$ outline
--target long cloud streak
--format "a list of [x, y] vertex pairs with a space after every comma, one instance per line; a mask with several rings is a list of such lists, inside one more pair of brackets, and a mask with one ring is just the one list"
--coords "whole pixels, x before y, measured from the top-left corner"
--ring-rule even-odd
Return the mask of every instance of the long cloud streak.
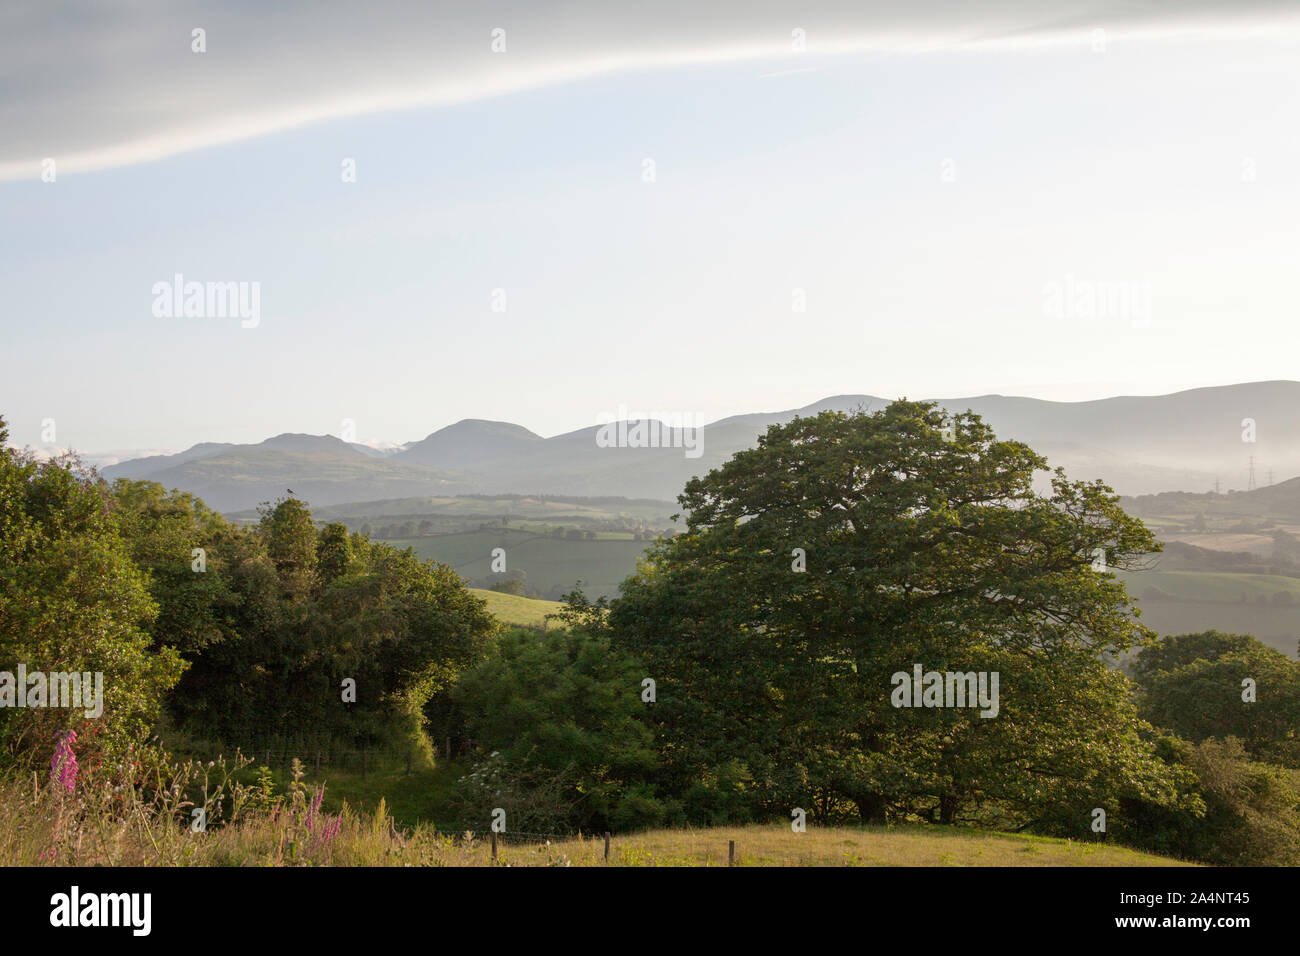
[[[458, 103], [613, 72], [748, 58], [782, 58], [799, 68], [791, 31], [805, 31], [807, 57], [860, 52], [906, 53], [1064, 44], [1086, 48], [1094, 29], [1104, 29], [1111, 43], [1124, 37], [1255, 30], [1295, 20], [1295, 5], [1277, 0], [1194, 0], [1180, 4], [1062, 0], [938, 0], [760, 2], [731, 0], [670, 0], [649, 4], [618, 4], [603, 0], [515, 0], [457, 5], [380, 0], [363, 4], [338, 0], [308, 3], [169, 3], [153, 0], [72, 7], [34, 0], [0, 7], [0, 180], [39, 178], [44, 157], [54, 158], [60, 174], [126, 166], [338, 118], [382, 111]], [[191, 31], [205, 30], [207, 52], [191, 52]], [[505, 29], [505, 53], [492, 52], [492, 30]]]

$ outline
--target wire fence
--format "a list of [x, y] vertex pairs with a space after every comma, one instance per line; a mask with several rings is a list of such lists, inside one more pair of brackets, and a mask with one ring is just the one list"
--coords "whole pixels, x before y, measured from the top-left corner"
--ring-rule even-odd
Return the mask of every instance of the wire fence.
[[343, 771], [359, 772], [364, 777], [371, 772], [392, 770], [396, 768], [404, 768], [403, 773], [410, 774], [419, 765], [416, 751], [412, 748], [404, 756], [389, 749], [365, 749], [319, 748], [312, 750], [267, 748], [260, 750], [255, 749], [242, 752], [244, 756], [252, 759], [255, 763], [274, 769], [290, 770], [297, 759], [303, 770], [308, 772], [335, 769]]
[[[492, 862], [501, 862], [506, 850], [536, 849], [560, 853], [577, 848], [586, 851], [588, 856], [604, 863], [648, 862], [652, 856], [667, 864], [721, 865], [732, 866], [740, 865], [735, 839], [724, 839], [708, 835], [706, 831], [684, 830], [674, 832], [671, 849], [652, 853], [633, 836], [617, 839], [611, 832], [595, 833], [572, 832], [564, 833], [511, 830], [484, 830], [466, 829], [455, 831], [435, 829], [428, 831], [430, 835], [450, 840], [481, 841], [489, 844]], [[805, 865], [815, 862], [811, 856], [778, 854], [774, 860], [765, 854], [761, 862], [767, 865]]]
[[200, 746], [183, 748], [181, 757], [188, 753], [197, 759], [233, 758], [237, 754], [251, 761], [254, 766], [265, 766], [273, 770], [291, 770], [296, 759], [304, 771], [309, 773], [335, 770], [360, 773], [364, 777], [373, 772], [391, 772], [397, 770], [410, 774], [424, 767], [424, 757], [427, 753], [437, 759], [452, 759], [470, 752], [472, 747], [464, 742], [446, 738], [442, 744], [428, 750], [411, 746], [404, 749], [390, 746], [350, 747], [327, 743], [314, 746], [267, 746], [249, 745], [229, 748]]

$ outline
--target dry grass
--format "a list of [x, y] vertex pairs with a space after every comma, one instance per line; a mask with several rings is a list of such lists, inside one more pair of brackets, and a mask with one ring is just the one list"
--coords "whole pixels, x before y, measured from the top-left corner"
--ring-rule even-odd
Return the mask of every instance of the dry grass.
[[[1171, 866], [1186, 865], [1177, 861], [1110, 845], [944, 827], [857, 828], [809, 826], [805, 833], [793, 833], [787, 824], [696, 830], [659, 830], [617, 838], [612, 842], [610, 863], [621, 865], [727, 866], [729, 841], [735, 841], [736, 866]], [[596, 840], [558, 843], [551, 851], [569, 855], [575, 865], [599, 862], [604, 844]]]
[[[493, 866], [490, 836], [442, 834], [427, 826], [398, 828], [382, 801], [372, 812], [320, 813], [318, 794], [296, 780], [287, 796], [276, 797], [232, 783], [226, 767], [185, 764], [170, 787], [159, 788], [148, 802], [132, 791], [80, 785], [70, 794], [35, 779], [0, 784], [0, 865], [162, 866]], [[811, 828], [795, 834], [786, 825], [661, 831], [614, 837], [607, 865], [602, 837], [548, 841], [510, 834], [499, 837], [496, 866], [726, 866], [729, 840], [736, 843], [736, 866], [1103, 866], [1180, 865], [1174, 861], [1112, 846], [940, 827], [891, 828]], [[207, 805], [210, 824], [205, 832], [194, 832], [189, 825], [196, 802]], [[192, 802], [184, 794], [206, 793]]]

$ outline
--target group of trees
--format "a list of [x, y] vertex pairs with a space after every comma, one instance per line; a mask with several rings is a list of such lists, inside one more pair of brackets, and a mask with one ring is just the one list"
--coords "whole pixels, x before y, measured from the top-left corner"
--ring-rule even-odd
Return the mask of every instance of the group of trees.
[[[517, 804], [588, 828], [611, 820], [703, 824], [787, 818], [796, 806], [823, 822], [928, 820], [1098, 839], [1096, 809], [1104, 810], [1106, 836], [1171, 854], [1225, 862], [1297, 862], [1300, 842], [1294, 774], [1300, 666], [1250, 638], [1212, 634], [1158, 641], [1142, 624], [1112, 568], [1139, 568], [1160, 546], [1101, 483], [1070, 482], [1057, 471], [1048, 494], [1034, 492], [1033, 477], [1046, 463], [1022, 444], [1000, 441], [973, 414], [946, 420], [933, 405], [899, 402], [873, 415], [828, 413], [773, 427], [754, 448], [688, 485], [680, 501], [688, 515], [686, 531], [653, 547], [607, 612], [572, 596], [568, 636], [551, 634], [550, 642], [597, 641], [608, 648], [603, 671], [574, 669], [554, 647], [544, 659], [513, 653], [511, 667], [489, 680], [462, 681], [460, 703], [486, 715], [506, 711], [484, 688], [509, 688], [516, 704], [540, 699], [535, 682], [580, 686], [612, 681], [605, 712], [581, 709], [590, 692], [526, 712], [546, 727], [517, 742], [495, 733], [485, 779], [496, 782], [513, 766]], [[993, 718], [971, 708], [901, 708], [891, 704], [891, 676], [919, 664], [927, 671], [998, 673], [1001, 709]], [[615, 760], [613, 753], [642, 753], [637, 736], [605, 737], [606, 751], [574, 728], [625, 724], [632, 716], [653, 731], [653, 763]], [[1241, 680], [1256, 680], [1259, 698], [1243, 702]], [[647, 678], [655, 682], [653, 702], [637, 696]], [[556, 787], [559, 766], [574, 774], [567, 787]], [[1135, 680], [1115, 664], [1135, 659]]]
[[287, 739], [341, 742], [356, 747], [424, 747], [429, 721], [460, 671], [479, 659], [498, 625], [452, 571], [331, 524], [319, 529], [303, 503], [291, 497], [264, 507], [257, 525], [235, 526], [187, 493], [165, 490], [155, 483], [118, 480], [111, 488], [72, 459], [43, 462], [4, 446], [0, 421], [0, 670], [103, 672], [105, 693], [104, 715], [87, 719], [79, 709], [0, 709], [0, 746], [13, 762], [48, 758], [56, 733], [76, 726], [81, 749], [116, 757], [141, 744], [164, 716], [196, 738], [249, 747]]
[[47, 760], [58, 735], [75, 725], [82, 727], [78, 742], [83, 768], [124, 765], [158, 720], [167, 691], [179, 680], [184, 663], [177, 648], [156, 646], [150, 632], [159, 619], [159, 607], [150, 595], [146, 573], [134, 563], [129, 547], [117, 528], [112, 499], [103, 483], [85, 480], [70, 461], [37, 462], [32, 456], [7, 448], [8, 429], [0, 418], [0, 669], [15, 683], [20, 666], [29, 674], [82, 673], [103, 674], [103, 711], [88, 721], [84, 709], [18, 705], [17, 694], [27, 703], [40, 703], [23, 685], [9, 687], [12, 695], [0, 709], [0, 752], [18, 761]]
[[1176, 807], [1136, 807], [1129, 839], [1140, 846], [1223, 864], [1300, 864], [1300, 663], [1248, 636], [1210, 632], [1170, 637], [1140, 653], [1130, 666], [1142, 715], [1166, 733], [1161, 742], [1162, 760], [1190, 772], [1189, 798]]
[[[67, 462], [39, 463], [13, 450], [0, 451], [0, 646], [4, 662], [106, 671], [105, 753], [131, 746], [165, 713], [190, 732], [234, 744], [293, 729], [374, 746], [419, 746], [430, 732], [472, 742], [472, 763], [452, 794], [466, 826], [483, 827], [494, 808], [505, 808], [515, 829], [613, 828], [787, 819], [795, 807], [820, 822], [926, 820], [1096, 839], [1097, 809], [1105, 811], [1106, 835], [1165, 853], [1228, 862], [1300, 862], [1300, 665], [1246, 637], [1208, 633], [1159, 641], [1142, 623], [1110, 569], [1138, 567], [1160, 545], [1104, 485], [1052, 475], [1049, 493], [1034, 490], [1045, 460], [1021, 443], [1000, 440], [973, 413], [948, 418], [935, 405], [901, 401], [873, 414], [827, 413], [772, 427], [756, 446], [685, 486], [685, 530], [656, 542], [612, 604], [571, 594], [559, 629], [502, 632], [453, 571], [332, 524], [319, 528], [303, 503], [291, 498], [264, 507], [255, 526], [235, 526], [188, 495], [145, 482], [103, 483]], [[998, 676], [998, 707], [897, 706], [894, 675], [922, 670]], [[34, 742], [47, 748], [60, 716], [0, 709], [0, 741], [12, 758]], [[340, 694], [354, 680], [355, 703]]]
[[[157, 483], [117, 481], [112, 488], [121, 527], [139, 567], [147, 569], [163, 613], [153, 631], [156, 645], [176, 647], [190, 664], [172, 695], [173, 712], [185, 729], [217, 740], [249, 744], [290, 737], [365, 747], [425, 747], [426, 706], [448, 690], [457, 673], [478, 658], [497, 624], [449, 568], [420, 561], [412, 554], [347, 531], [340, 523], [317, 528], [305, 504], [291, 497], [263, 507], [258, 525], [236, 528], [185, 493], [165, 492]], [[191, 554], [202, 548], [204, 568], [196, 572]]]

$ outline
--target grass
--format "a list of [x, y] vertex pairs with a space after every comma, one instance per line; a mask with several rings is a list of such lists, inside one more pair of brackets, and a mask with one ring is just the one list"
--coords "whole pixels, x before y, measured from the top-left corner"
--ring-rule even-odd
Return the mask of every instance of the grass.
[[[382, 801], [398, 826], [414, 827], [423, 823], [444, 829], [452, 824], [446, 817], [450, 793], [457, 780], [471, 769], [464, 761], [439, 759], [434, 767], [414, 768], [408, 775], [403, 767], [395, 765], [369, 771], [364, 777], [359, 771], [334, 769], [315, 774], [308, 767], [304, 779], [310, 786], [323, 785], [326, 790], [325, 806], [336, 811], [340, 811], [345, 803], [361, 812], [374, 812]], [[290, 778], [288, 773], [281, 772], [274, 774], [278, 788], [285, 786]]]
[[[1084, 842], [966, 828], [925, 825], [878, 827], [809, 827], [805, 833], [794, 833], [787, 824], [694, 829], [662, 829], [613, 837], [609, 864], [624, 866], [726, 866], [729, 841], [735, 840], [738, 866], [1182, 866], [1178, 861], [1099, 842]], [[412, 848], [437, 844], [447, 856], [443, 865], [489, 865], [490, 837], [481, 833], [468, 842], [446, 817], [447, 798], [457, 779], [470, 768], [461, 761], [439, 761], [435, 767], [414, 768], [409, 776], [398, 763], [370, 770], [364, 777], [357, 771], [333, 769], [316, 776], [308, 766], [303, 782], [310, 790], [323, 784], [327, 793], [323, 808], [371, 822], [379, 811], [388, 815], [394, 828]], [[499, 863], [507, 865], [605, 865], [601, 835], [551, 841], [506, 833], [499, 838]], [[282, 771], [274, 773], [278, 792], [290, 784], [290, 775]]]
[[487, 579], [492, 572], [492, 550], [499, 547], [506, 550], [508, 571], [524, 571], [528, 587], [542, 593], [551, 593], [553, 589], [571, 590], [579, 580], [587, 597], [614, 596], [623, 579], [635, 570], [637, 560], [649, 546], [651, 542], [626, 539], [569, 540], [509, 529], [505, 530], [427, 536], [388, 542], [399, 548], [411, 547], [417, 555], [450, 565], [465, 578], [476, 580]]
[[[916, 825], [889, 827], [811, 827], [795, 834], [786, 823], [700, 829], [663, 829], [612, 836], [608, 860], [602, 835], [551, 838], [508, 831], [497, 838], [494, 858], [492, 834], [459, 832], [437, 817], [464, 766], [452, 760], [404, 773], [404, 766], [387, 766], [362, 775], [333, 770], [312, 781], [301, 764], [271, 783], [248, 758], [214, 761], [184, 760], [162, 773], [143, 771], [148, 788], [114, 785], [121, 778], [94, 769], [76, 776], [72, 789], [66, 791], [48, 779], [48, 772], [0, 778], [0, 866], [64, 865], [77, 866], [726, 866], [729, 842], [734, 841], [738, 866], [1174, 866], [1181, 862], [1112, 845], [951, 827]], [[204, 807], [210, 824], [202, 831], [191, 826], [196, 807]]]
[[471, 589], [474, 595], [486, 601], [488, 611], [505, 625], [541, 628], [547, 627], [546, 615], [557, 612], [565, 606], [560, 602], [535, 599], [483, 589]]
[[289, 796], [241, 812], [231, 824], [196, 833], [188, 826], [190, 805], [168, 795], [149, 805], [98, 792], [64, 793], [11, 781], [0, 789], [0, 865], [153, 866], [727, 866], [729, 841], [735, 841], [737, 866], [1173, 866], [1180, 862], [1109, 845], [940, 827], [877, 828], [815, 827], [796, 834], [783, 824], [694, 830], [658, 830], [612, 838], [609, 859], [605, 859], [603, 837], [591, 836], [552, 841], [506, 833], [499, 838], [495, 860], [490, 835], [444, 833], [429, 825], [401, 826], [382, 799], [372, 808], [313, 809], [314, 788], [300, 783]]
[[[303, 779], [293, 780], [287, 795], [266, 799], [265, 793], [234, 785], [227, 768], [188, 763], [178, 790], [166, 786], [148, 801], [135, 792], [79, 781], [73, 792], [12, 778], [0, 784], [0, 866], [726, 866], [729, 843], [736, 842], [736, 866], [1178, 866], [1181, 862], [1112, 845], [937, 826], [877, 827], [809, 827], [806, 832], [791, 832], [788, 825], [759, 825], [698, 830], [655, 830], [613, 837], [607, 861], [602, 835], [550, 840], [507, 832], [499, 837], [495, 859], [490, 835], [440, 831], [428, 823], [405, 826], [393, 810], [406, 799], [438, 799], [433, 795], [415, 796], [429, 785], [428, 774], [411, 774], [409, 796], [378, 773], [364, 782], [343, 782], [339, 792], [353, 793], [360, 803], [320, 804], [318, 788]], [[192, 807], [184, 793], [198, 787], [211, 794], [212, 819], [226, 822], [197, 833], [190, 825]], [[449, 787], [459, 769], [451, 765], [442, 770], [442, 783]]]
[[[612, 836], [608, 860], [602, 835], [555, 838], [508, 832], [499, 836], [494, 858], [490, 833], [457, 832], [436, 816], [464, 767], [452, 760], [405, 775], [404, 768], [391, 767], [365, 775], [332, 771], [310, 781], [300, 766], [295, 774], [282, 774], [271, 788], [246, 758], [230, 762], [184, 761], [155, 781], [149, 791], [112, 785], [115, 778], [82, 773], [68, 792], [49, 781], [46, 774], [0, 779], [0, 866], [62, 865], [85, 866], [726, 866], [730, 842], [734, 840], [737, 866], [1178, 866], [1182, 862], [1105, 843], [926, 825], [811, 827], [799, 834], [783, 823], [701, 829], [663, 829]], [[190, 826], [197, 806], [204, 806], [211, 822], [205, 831]]]
[[[737, 866], [1176, 866], [1189, 864], [1112, 845], [939, 826], [893, 827], [810, 827], [803, 833], [794, 833], [786, 824], [687, 830], [656, 830], [612, 839], [610, 864], [637, 866], [727, 866], [729, 841], [735, 841]], [[597, 838], [556, 842], [546, 850], [552, 855], [563, 854], [575, 865], [598, 865], [603, 862], [603, 842]], [[502, 859], [509, 864], [519, 852], [510, 847]]]

